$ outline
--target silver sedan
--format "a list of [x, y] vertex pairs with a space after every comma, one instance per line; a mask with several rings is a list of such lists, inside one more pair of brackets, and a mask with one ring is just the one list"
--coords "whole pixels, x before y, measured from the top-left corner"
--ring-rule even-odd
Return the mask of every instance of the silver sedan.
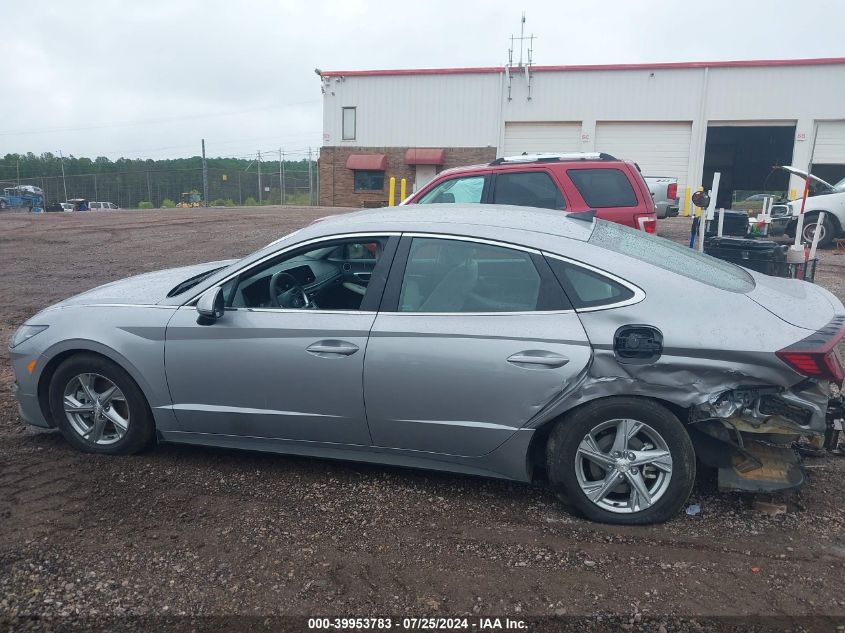
[[58, 428], [72, 445], [86, 451], [109, 454], [136, 453], [159, 441], [208, 445], [443, 470], [522, 481], [545, 480], [589, 519], [615, 523], [646, 523], [665, 520], [678, 512], [693, 487], [697, 461], [718, 469], [719, 484], [725, 489], [767, 491], [799, 486], [804, 476], [789, 447], [797, 437], [825, 433], [829, 381], [844, 377], [834, 346], [845, 334], [845, 308], [830, 292], [801, 281], [770, 278], [699, 254], [657, 237], [589, 217], [518, 207], [431, 205], [359, 212], [321, 220], [245, 258], [150, 273], [101, 286], [42, 310], [19, 329], [10, 344], [21, 416], [28, 425]]

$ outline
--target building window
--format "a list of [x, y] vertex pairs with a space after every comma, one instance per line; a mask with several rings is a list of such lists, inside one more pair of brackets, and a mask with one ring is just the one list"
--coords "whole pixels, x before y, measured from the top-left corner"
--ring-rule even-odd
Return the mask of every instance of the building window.
[[356, 140], [356, 107], [344, 107], [342, 110], [342, 140]]
[[372, 170], [354, 170], [354, 187], [355, 191], [383, 191], [384, 187], [384, 172]]

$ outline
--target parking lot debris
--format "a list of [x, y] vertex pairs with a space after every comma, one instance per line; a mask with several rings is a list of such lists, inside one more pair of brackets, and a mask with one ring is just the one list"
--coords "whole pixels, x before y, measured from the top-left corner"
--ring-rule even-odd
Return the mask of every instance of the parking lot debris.
[[787, 506], [783, 503], [778, 503], [768, 502], [757, 499], [755, 499], [752, 504], [752, 509], [766, 514], [772, 517], [787, 513]]
[[694, 516], [698, 515], [701, 511], [700, 504], [690, 504], [686, 509], [686, 514], [690, 516]]

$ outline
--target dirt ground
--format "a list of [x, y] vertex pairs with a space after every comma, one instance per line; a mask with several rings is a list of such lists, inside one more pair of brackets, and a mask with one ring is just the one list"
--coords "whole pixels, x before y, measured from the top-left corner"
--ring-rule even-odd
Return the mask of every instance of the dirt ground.
[[[749, 498], [716, 492], [713, 473], [702, 472], [691, 500], [702, 508], [696, 517], [683, 513], [665, 525], [625, 528], [588, 523], [560, 505], [546, 488], [455, 475], [245, 452], [163, 445], [136, 457], [99, 457], [75, 451], [56, 433], [30, 431], [21, 424], [11, 391], [13, 379], [5, 346], [15, 328], [42, 307], [107, 281], [160, 268], [243, 255], [312, 220], [338, 210], [313, 207], [0, 216], [0, 624], [0, 629], [63, 627], [71, 623], [128, 622], [132, 617], [191, 616], [253, 615], [400, 616], [559, 616], [545, 625], [593, 628], [607, 622], [633, 630], [708, 630], [728, 627], [729, 620], [711, 620], [710, 616], [774, 616], [765, 623], [799, 627], [811, 626], [803, 616], [831, 616], [819, 631], [845, 624], [845, 459], [830, 457], [807, 460], [808, 486], [788, 499], [792, 512], [774, 517], [751, 510]], [[845, 299], [845, 255], [826, 250], [817, 280]], [[661, 221], [661, 234], [682, 241], [688, 237], [688, 219]], [[738, 620], [741, 631], [751, 621]]]

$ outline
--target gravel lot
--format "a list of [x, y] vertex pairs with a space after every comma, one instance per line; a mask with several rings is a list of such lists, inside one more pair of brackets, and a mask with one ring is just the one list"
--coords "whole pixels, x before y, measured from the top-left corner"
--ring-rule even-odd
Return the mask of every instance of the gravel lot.
[[[544, 488], [446, 474], [213, 449], [163, 445], [140, 456], [118, 458], [87, 455], [72, 450], [57, 433], [35, 433], [22, 426], [13, 400], [6, 342], [18, 325], [43, 306], [107, 281], [160, 268], [243, 255], [312, 220], [339, 210], [314, 208], [261, 208], [0, 216], [0, 534], [0, 630], [138, 623], [128, 616], [322, 615], [395, 616], [443, 615], [580, 616], [581, 620], [544, 621], [543, 626], [619, 627], [656, 631], [727, 628], [731, 621], [707, 619], [712, 616], [779, 616], [767, 624], [833, 630], [845, 621], [845, 510], [845, 460], [829, 457], [807, 461], [809, 485], [788, 499], [792, 512], [774, 518], [752, 510], [748, 497], [716, 493], [713, 473], [702, 472], [692, 498], [703, 509], [698, 516], [681, 515], [665, 525], [625, 528], [591, 524], [570, 513]], [[845, 256], [827, 250], [817, 280], [845, 299]], [[661, 221], [661, 234], [681, 241], [688, 239], [688, 219]], [[139, 621], [179, 627], [187, 618]], [[836, 622], [800, 619], [810, 615], [834, 617]], [[249, 620], [249, 630], [259, 630], [265, 620]]]

